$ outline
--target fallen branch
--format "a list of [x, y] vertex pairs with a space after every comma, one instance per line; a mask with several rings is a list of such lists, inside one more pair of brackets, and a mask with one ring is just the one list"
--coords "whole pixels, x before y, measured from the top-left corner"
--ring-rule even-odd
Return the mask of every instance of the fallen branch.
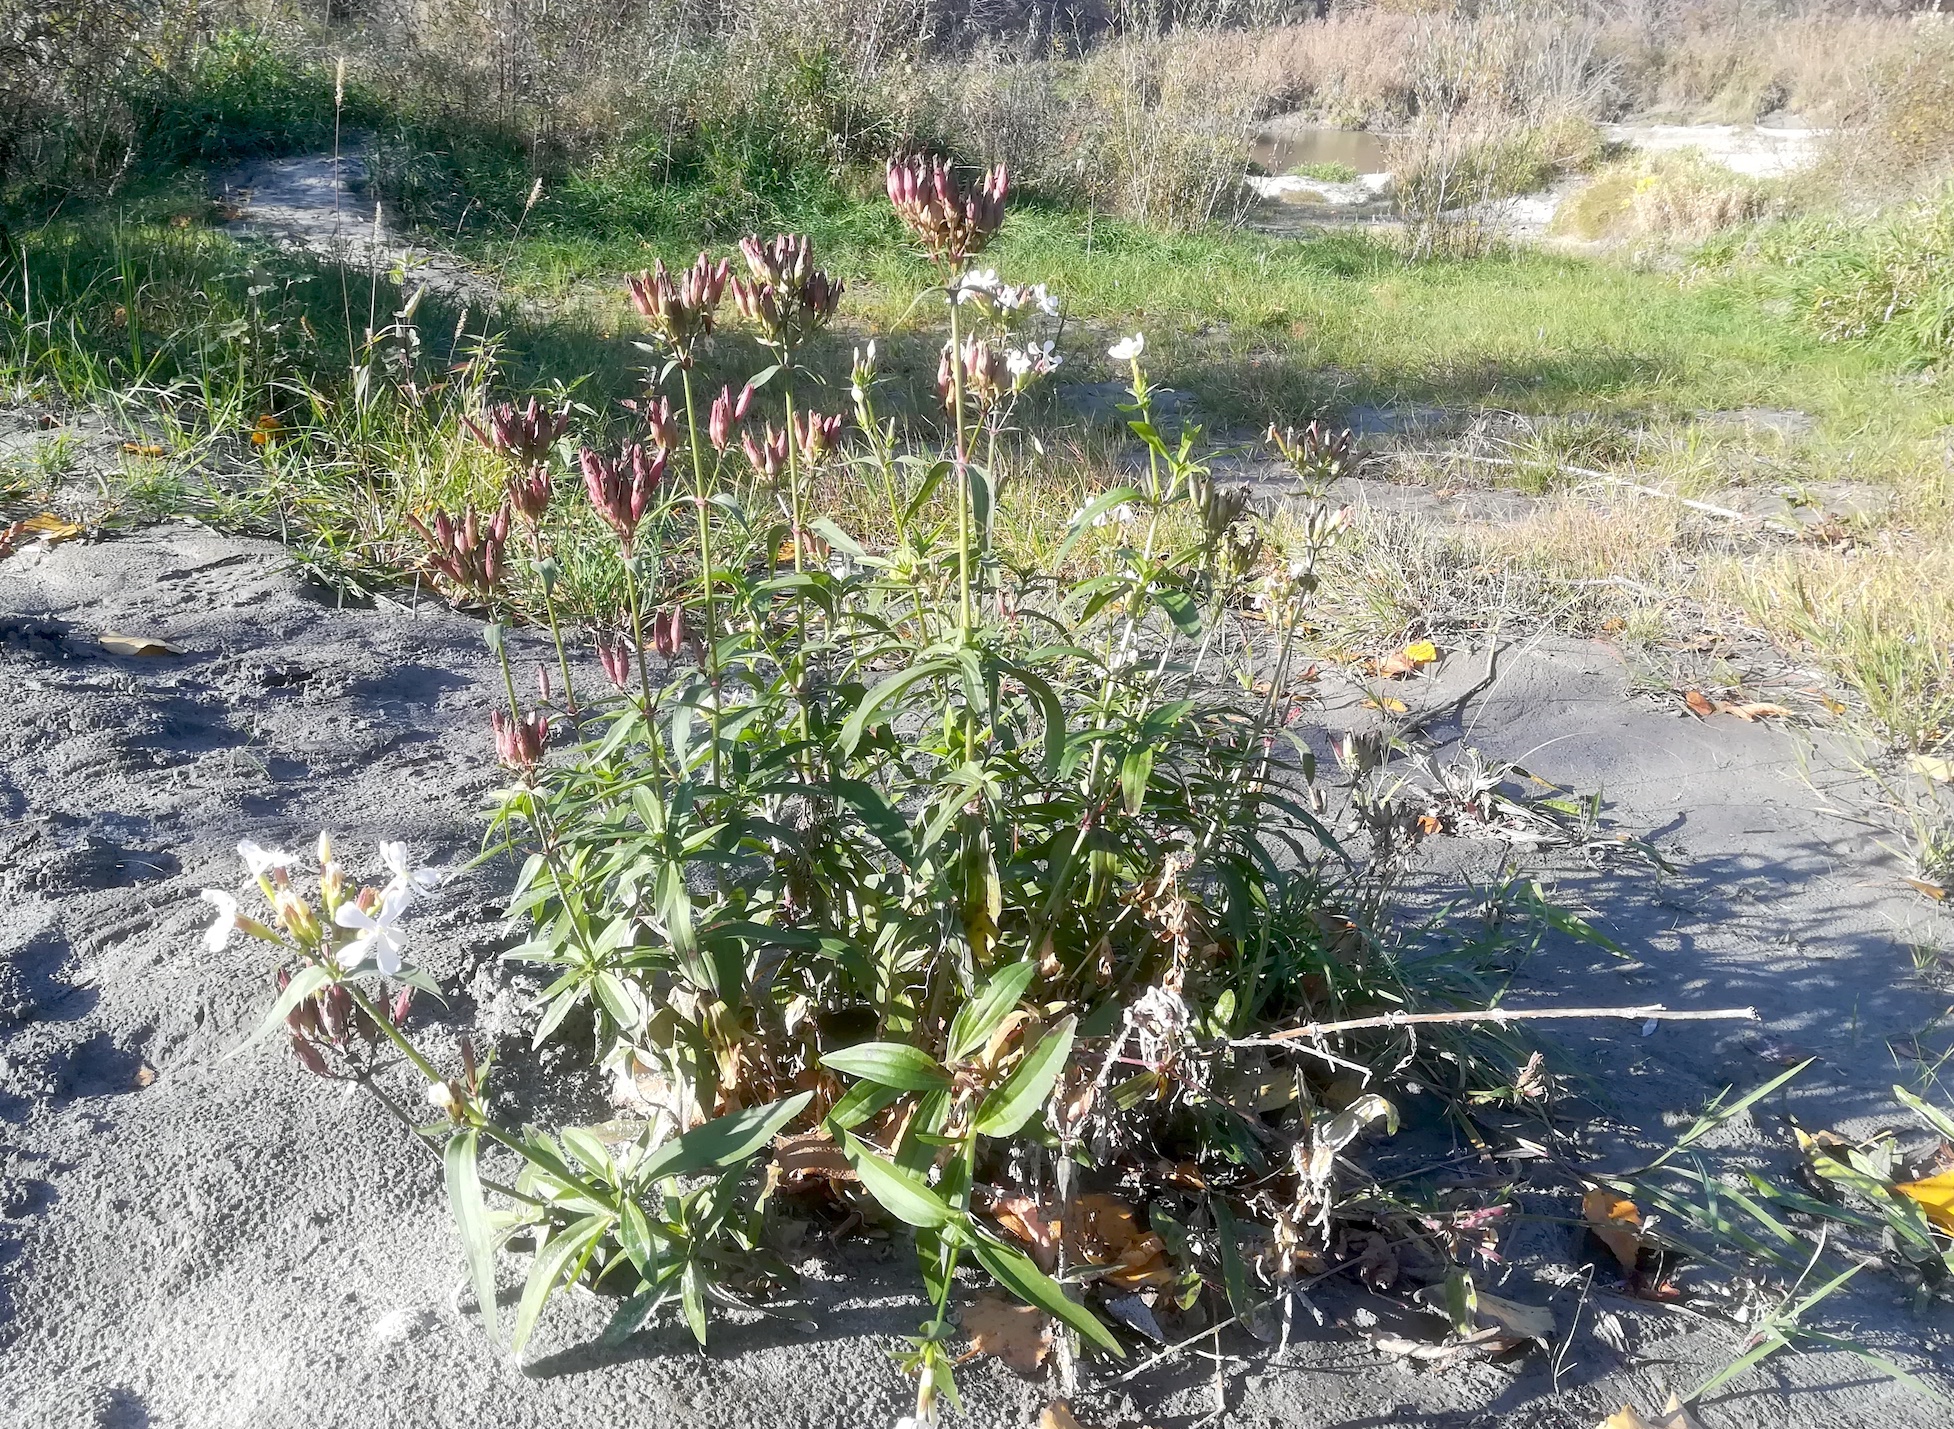
[[[1644, 496], [1674, 501], [1688, 508], [1725, 519], [1773, 526], [1769, 518], [1681, 496], [1659, 488], [1642, 484], [1605, 471], [1570, 465], [1554, 464], [1559, 471], [1628, 490]], [[1404, 455], [1434, 460], [1471, 462], [1517, 469], [1526, 464], [1514, 459], [1455, 452], [1412, 452]]]
[[1419, 1014], [1395, 1013], [1323, 1023], [1312, 1022], [1259, 1037], [1234, 1040], [1233, 1046], [1278, 1045], [1299, 1039], [1315, 1039], [1331, 1033], [1368, 1029], [1420, 1025], [1604, 1018], [1649, 1021], [1673, 1021], [1760, 1020], [1755, 1008], [1707, 1010], [1668, 1010], [1659, 1004], [1639, 1007], [1607, 1008], [1491, 1009]]

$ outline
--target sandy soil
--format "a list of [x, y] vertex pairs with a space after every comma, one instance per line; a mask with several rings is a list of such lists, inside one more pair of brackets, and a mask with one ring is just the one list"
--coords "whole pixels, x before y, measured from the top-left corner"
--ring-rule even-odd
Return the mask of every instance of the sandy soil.
[[[910, 1393], [887, 1353], [923, 1316], [906, 1247], [886, 1237], [805, 1246], [804, 1334], [773, 1320], [723, 1326], [706, 1356], [669, 1323], [610, 1350], [596, 1344], [607, 1307], [581, 1295], [552, 1308], [522, 1367], [493, 1357], [473, 1317], [435, 1166], [377, 1113], [266, 1050], [227, 1059], [271, 999], [267, 966], [250, 948], [202, 952], [200, 887], [242, 888], [238, 838], [305, 847], [323, 825], [359, 857], [382, 837], [406, 838], [423, 861], [458, 866], [478, 847], [481, 799], [494, 783], [484, 723], [499, 694], [475, 621], [427, 603], [344, 610], [302, 581], [278, 546], [176, 521], [0, 560], [0, 999], [0, 1425], [94, 1429], [583, 1424], [883, 1427], [902, 1413]], [[1609, 646], [1506, 632], [1496, 649], [1451, 652], [1435, 674], [1400, 687], [1443, 763], [1474, 749], [1576, 790], [1601, 789], [1614, 826], [1656, 840], [1679, 871], [1660, 881], [1622, 865], [1536, 855], [1526, 865], [1594, 914], [1634, 960], [1553, 944], [1518, 972], [1515, 1002], [1759, 1007], [1761, 1025], [1563, 1025], [1552, 1039], [1581, 1083], [1594, 1165], [1628, 1166], [1721, 1088], [1765, 1081], [1792, 1043], [1823, 1058], [1790, 1095], [1724, 1129], [1721, 1144], [1778, 1170], [1788, 1162], [1786, 1115], [1857, 1131], [1904, 1122], [1887, 1089], [1913, 1072], [1898, 1053], [1946, 1004], [1914, 978], [1905, 945], [1941, 935], [1852, 810], [1864, 795], [1840, 748], [1776, 728], [1688, 718], [1629, 692], [1637, 677]], [[1288, 1352], [1225, 1336], [1222, 1366], [1184, 1356], [1124, 1386], [1089, 1367], [1079, 1409], [1093, 1429], [1282, 1426], [1587, 1426], [1626, 1399], [1651, 1408], [1731, 1359], [1745, 1332], [1725, 1319], [1630, 1299], [1569, 1215], [1569, 1193], [1523, 1159], [1460, 1163], [1462, 1175], [1513, 1175], [1536, 1219], [1507, 1233], [1496, 1293], [1555, 1311], [1553, 1350], [1424, 1370], [1373, 1348], [1370, 1333], [1433, 1334], [1433, 1321], [1333, 1281], [1319, 1288]], [[528, 991], [500, 961], [502, 867], [486, 866], [449, 882], [419, 924], [420, 956], [453, 997], [420, 1013], [432, 1048], [447, 1052], [464, 1032], [508, 1055], [510, 1117], [605, 1119], [602, 1082], [570, 1048], [527, 1056]], [[1927, 1429], [1945, 1414], [1841, 1353], [1781, 1356], [1709, 1399], [1701, 1415], [1709, 1429]], [[231, 178], [253, 231], [365, 264], [413, 257], [382, 223], [379, 250], [347, 248], [345, 191], [318, 159], [261, 165]], [[1949, 1310], [1913, 1315], [1877, 1270], [1825, 1317], [1915, 1370], [1954, 1362]], [[984, 1361], [961, 1372], [969, 1426], [1024, 1429], [1049, 1390]], [[1420, 902], [1467, 894], [1513, 854], [1492, 839], [1431, 842]], [[1510, 518], [1511, 492], [1441, 503], [1428, 491], [1367, 482], [1349, 492], [1362, 505], [1439, 520]], [[1325, 678], [1318, 741], [1377, 722], [1361, 687]], [[1430, 1131], [1383, 1150], [1407, 1171], [1467, 1150]], [[168, 638], [182, 655], [126, 659], [99, 643], [107, 631]], [[70, 421], [87, 446], [76, 472], [115, 465], [116, 433]], [[7, 455], [42, 439], [35, 422], [0, 433]]]
[[[923, 1314], [905, 1247], [887, 1239], [806, 1246], [805, 1335], [772, 1320], [724, 1327], [706, 1356], [665, 1324], [612, 1351], [596, 1346], [606, 1307], [582, 1296], [551, 1310], [523, 1368], [492, 1358], [472, 1316], [435, 1166], [378, 1114], [267, 1050], [227, 1059], [269, 1001], [268, 969], [250, 948], [202, 952], [200, 887], [243, 887], [232, 847], [241, 835], [302, 847], [323, 824], [360, 857], [381, 837], [405, 837], [424, 860], [455, 865], [477, 846], [479, 801], [494, 780], [483, 725], [497, 692], [475, 622], [431, 604], [343, 610], [301, 582], [278, 547], [178, 522], [0, 560], [0, 894], [0, 1424], [100, 1429], [483, 1424], [888, 1425], [909, 1393], [887, 1353]], [[1788, 1040], [1823, 1058], [1792, 1097], [1730, 1127], [1722, 1140], [1771, 1165], [1785, 1163], [1784, 1112], [1857, 1131], [1900, 1121], [1886, 1088], [1905, 1074], [1887, 1045], [1924, 1027], [1945, 1003], [1913, 980], [1904, 944], [1929, 932], [1870, 837], [1824, 806], [1855, 796], [1828, 749], [1736, 721], [1697, 723], [1628, 693], [1629, 671], [1608, 646], [1536, 637], [1502, 643], [1486, 690], [1486, 651], [1462, 652], [1399, 692], [1422, 713], [1441, 761], [1471, 746], [1573, 788], [1603, 790], [1615, 825], [1654, 838], [1680, 868], [1672, 879], [1548, 858], [1533, 864], [1634, 952], [1632, 963], [1561, 944], [1520, 970], [1516, 1001], [1760, 1007], [1761, 1027], [1569, 1025], [1554, 1039], [1586, 1083], [1596, 1164], [1625, 1165], [1723, 1086], [1763, 1081]], [[1627, 1298], [1578, 1228], [1535, 1220], [1508, 1233], [1497, 1293], [1555, 1310], [1555, 1350], [1426, 1371], [1378, 1352], [1365, 1334], [1434, 1329], [1392, 1302], [1327, 1283], [1287, 1353], [1224, 1336], [1223, 1425], [1587, 1426], [1625, 1399], [1653, 1407], [1672, 1385], [1687, 1390], [1739, 1349], [1740, 1326]], [[421, 1014], [436, 1049], [469, 1032], [512, 1057], [509, 1114], [603, 1119], [602, 1084], [569, 1049], [527, 1059], [523, 989], [498, 960], [500, 867], [451, 882], [420, 926], [422, 955], [454, 1000]], [[1942, 1412], [1839, 1353], [1777, 1358], [1703, 1407], [1710, 1428], [1944, 1424]], [[1080, 1414], [1101, 1429], [1214, 1423], [1215, 1366], [1185, 1357], [1122, 1387], [1089, 1368]], [[1892, 1280], [1874, 1271], [1826, 1317], [1914, 1369], [1954, 1363], [1948, 1310], [1912, 1317]], [[985, 1361], [963, 1371], [968, 1425], [1023, 1429], [1048, 1391]], [[1460, 838], [1432, 844], [1424, 898], [1463, 892], [1508, 857], [1506, 845]], [[1320, 738], [1375, 720], [1357, 687], [1325, 680]], [[1518, 1176], [1531, 1209], [1566, 1216], [1567, 1192], [1509, 1160], [1463, 1170]], [[118, 658], [98, 643], [107, 630], [169, 638], [181, 656]], [[1435, 1134], [1386, 1151], [1413, 1165], [1467, 1150]]]

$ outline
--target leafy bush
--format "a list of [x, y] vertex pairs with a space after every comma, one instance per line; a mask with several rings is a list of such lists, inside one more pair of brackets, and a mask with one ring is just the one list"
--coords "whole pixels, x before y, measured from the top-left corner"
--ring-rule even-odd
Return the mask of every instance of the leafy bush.
[[[1374, 924], [1380, 893], [1320, 820], [1312, 756], [1297, 732], [1294, 656], [1320, 557], [1342, 525], [1325, 503], [1297, 527], [1273, 528], [1217, 483], [1198, 429], [1162, 430], [1136, 334], [1110, 353], [1127, 367], [1144, 468], [1073, 512], [1047, 561], [1008, 564], [993, 538], [999, 491], [1028, 477], [1011, 436], [1016, 402], [1060, 360], [1041, 334], [1056, 301], [969, 266], [1003, 217], [1003, 170], [970, 184], [919, 160], [888, 171], [897, 213], [937, 267], [931, 302], [947, 323], [937, 395], [941, 438], [888, 420], [873, 348], [856, 358], [850, 416], [818, 412], [802, 349], [842, 298], [801, 239], [742, 242], [750, 277], [708, 259], [631, 282], [667, 358], [624, 446], [570, 447], [568, 408], [491, 406], [472, 419], [506, 477], [500, 503], [421, 522], [427, 573], [459, 603], [500, 604], [522, 552], [558, 633], [556, 595], [580, 553], [554, 479], [573, 456], [593, 516], [611, 532], [615, 598], [594, 635], [609, 693], [542, 676], [543, 704], [521, 701], [499, 623], [487, 627], [508, 695], [492, 726], [510, 783], [495, 805], [490, 851], [522, 860], [511, 907], [531, 928], [511, 957], [543, 974], [535, 1042], [573, 1035], [639, 1103], [645, 1129], [622, 1147], [585, 1128], [514, 1132], [491, 1118], [472, 1050], [457, 1073], [436, 1068], [404, 1030], [417, 981], [399, 927], [423, 886], [400, 850], [383, 851], [394, 880], [357, 892], [325, 847], [317, 908], [261, 859], [271, 923], [252, 923], [220, 892], [217, 938], [237, 929], [280, 945], [282, 992], [268, 1019], [307, 1069], [374, 1087], [381, 1041], [406, 1055], [448, 1120], [436, 1130], [485, 1321], [494, 1329], [494, 1250], [525, 1239], [534, 1251], [512, 1338], [520, 1344], [557, 1288], [581, 1281], [620, 1295], [615, 1335], [671, 1302], [703, 1340], [709, 1300], [766, 1292], [785, 1272], [766, 1248], [771, 1199], [861, 1193], [913, 1230], [934, 1315], [908, 1352], [924, 1419], [951, 1388], [951, 1283], [965, 1259], [1108, 1353], [1121, 1349], [1094, 1303], [1142, 1287], [1171, 1315], [1209, 1287], [1250, 1321], [1378, 1208], [1343, 1205], [1337, 1155], [1373, 1123], [1395, 1124], [1391, 1076], [1462, 1089], [1472, 1066], [1455, 1043], [1403, 1037], [1394, 1016], [1443, 991], [1410, 983]], [[696, 368], [726, 289], [775, 358], [741, 393], [697, 391]], [[1349, 440], [1314, 428], [1270, 437], [1305, 482], [1324, 483], [1348, 462]], [[887, 515], [845, 529], [822, 499], [844, 485], [869, 491]], [[1126, 1226], [1120, 1258], [1086, 1249], [1074, 1225], [1082, 1214]], [[1362, 804], [1375, 847], [1389, 852], [1408, 816], [1389, 801]], [[788, 1129], [772, 1174], [756, 1185], [747, 1161]], [[1143, 1184], [1143, 1207], [1085, 1185]], [[1271, 1035], [1295, 1022], [1331, 1024], [1312, 1038]]]
[[1704, 268], [1733, 268], [1750, 273], [1767, 293], [1791, 303], [1805, 320], [1829, 341], [1873, 341], [1891, 345], [1910, 361], [1933, 365], [1954, 356], [1954, 185], [1935, 196], [1898, 206], [1874, 216], [1807, 218], [1732, 232], [1705, 246], [1696, 260]]
[[182, 66], [151, 69], [134, 84], [130, 97], [144, 150], [155, 159], [170, 164], [220, 162], [247, 156], [325, 148], [331, 144], [344, 101], [350, 99], [347, 124], [372, 120], [376, 107], [357, 86], [348, 95], [334, 67], [300, 50], [269, 31], [242, 27], [219, 31], [195, 43]]

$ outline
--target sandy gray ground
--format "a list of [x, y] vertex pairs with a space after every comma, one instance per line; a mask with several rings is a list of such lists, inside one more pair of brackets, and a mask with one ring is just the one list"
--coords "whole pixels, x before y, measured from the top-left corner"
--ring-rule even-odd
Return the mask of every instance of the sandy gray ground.
[[[342, 610], [300, 582], [277, 546], [174, 523], [0, 560], [0, 963], [0, 1424], [30, 1426], [648, 1425], [888, 1425], [908, 1399], [887, 1352], [922, 1316], [905, 1251], [883, 1242], [809, 1248], [811, 1337], [770, 1322], [727, 1326], [704, 1357], [666, 1325], [613, 1352], [594, 1348], [604, 1307], [575, 1299], [551, 1311], [522, 1371], [491, 1359], [462, 1292], [463, 1269], [434, 1166], [374, 1112], [265, 1049], [228, 1060], [271, 996], [265, 959], [250, 947], [203, 953], [201, 887], [245, 887], [232, 847], [241, 835], [301, 848], [325, 825], [358, 860], [382, 837], [405, 837], [425, 861], [455, 863], [476, 847], [480, 798], [494, 783], [483, 725], [497, 692], [475, 622], [437, 607]], [[1868, 835], [1824, 808], [1830, 773], [1806, 783], [1794, 736], [1729, 720], [1699, 723], [1628, 695], [1621, 659], [1603, 644], [1543, 639], [1503, 645], [1496, 684], [1430, 730], [1443, 760], [1467, 744], [1578, 789], [1602, 788], [1616, 826], [1653, 837], [1681, 868], [1658, 888], [1639, 872], [1560, 868], [1561, 896], [1590, 908], [1637, 960], [1553, 946], [1522, 971], [1518, 1001], [1760, 1007], [1767, 1037], [1799, 1042], [1823, 1058], [1788, 1104], [1814, 1126], [1901, 1123], [1886, 1088], [1910, 1074], [1885, 1045], [1927, 1026], [1947, 1004], [1914, 980], [1904, 943], [1933, 934]], [[1625, 1398], [1653, 1408], [1670, 1385], [1688, 1389], [1737, 1350], [1741, 1329], [1626, 1299], [1575, 1229], [1533, 1222], [1509, 1233], [1503, 1294], [1555, 1308], [1567, 1343], [1511, 1360], [1426, 1371], [1383, 1357], [1359, 1336], [1367, 1313], [1392, 1313], [1329, 1285], [1317, 1297], [1333, 1324], [1307, 1332], [1280, 1363], [1251, 1342], [1226, 1340], [1224, 1425], [1587, 1426]], [[1743, 1027], [1578, 1025], [1555, 1034], [1606, 1114], [1593, 1139], [1617, 1166], [1726, 1084], [1753, 1085], [1779, 1070]], [[1702, 1407], [1707, 1426], [1939, 1425], [1946, 1414], [1839, 1353], [1775, 1359]], [[422, 954], [456, 1001], [427, 1025], [439, 1049], [468, 1027], [487, 1040], [516, 1024], [490, 870], [457, 880], [420, 924]], [[1827, 1317], [1916, 1369], [1950, 1362], [1948, 1310], [1911, 1317], [1890, 1278], [1875, 1271]], [[1188, 1426], [1213, 1408], [1212, 1366], [1186, 1359], [1123, 1388], [1084, 1398], [1088, 1424]], [[1028, 1426], [1045, 1391], [984, 1362], [962, 1375], [972, 1426]], [[602, 1117], [601, 1084], [567, 1051], [525, 1085], [547, 1086], [557, 1113]], [[1444, 707], [1484, 676], [1483, 650], [1399, 691], [1418, 710]], [[1433, 849], [1436, 878], [1461, 882], [1497, 866], [1502, 851], [1485, 841], [1447, 840]], [[1787, 1133], [1776, 1105], [1722, 1138], [1782, 1168]], [[167, 637], [187, 650], [178, 658], [120, 659], [98, 645], [105, 630]], [[1325, 728], [1373, 720], [1355, 687], [1325, 686]]]
[[[382, 837], [406, 838], [423, 861], [457, 864], [476, 849], [492, 771], [483, 723], [499, 692], [475, 622], [428, 604], [348, 611], [302, 583], [277, 546], [174, 523], [0, 560], [0, 1083], [0, 1426], [148, 1426], [558, 1425], [883, 1426], [902, 1413], [910, 1393], [887, 1353], [923, 1316], [906, 1251], [883, 1240], [809, 1246], [804, 1304], [813, 1336], [766, 1321], [722, 1327], [708, 1356], [666, 1324], [613, 1351], [595, 1347], [606, 1307], [583, 1298], [553, 1306], [521, 1370], [491, 1357], [470, 1310], [435, 1167], [374, 1111], [265, 1050], [227, 1060], [272, 996], [265, 960], [245, 946], [204, 954], [200, 887], [245, 888], [233, 847], [240, 836], [305, 848], [323, 825], [357, 861]], [[1928, 1030], [1948, 1001], [1915, 979], [1905, 945], [1941, 936], [1853, 810], [1864, 794], [1836, 749], [1770, 727], [1693, 720], [1628, 694], [1630, 672], [1607, 645], [1507, 636], [1492, 685], [1427, 729], [1441, 762], [1474, 748], [1576, 789], [1601, 789], [1614, 826], [1657, 841], [1680, 870], [1659, 884], [1626, 865], [1531, 859], [1636, 955], [1630, 963], [1562, 943], [1522, 969], [1516, 1002], [1760, 1007], [1763, 1027], [1576, 1025], [1553, 1036], [1591, 1095], [1589, 1139], [1602, 1166], [1629, 1165], [1717, 1091], [1768, 1079], [1786, 1042], [1822, 1056], [1793, 1096], [1731, 1126], [1719, 1141], [1778, 1171], [1787, 1163], [1784, 1113], [1858, 1132], [1904, 1122], [1887, 1089], [1915, 1072], [1887, 1046]], [[1309, 1326], [1280, 1362], [1249, 1340], [1224, 1340], [1225, 1426], [1588, 1426], [1625, 1399], [1653, 1409], [1671, 1386], [1688, 1390], [1737, 1352], [1742, 1328], [1627, 1299], [1578, 1229], [1535, 1220], [1507, 1234], [1502, 1295], [1554, 1308], [1562, 1331], [1553, 1351], [1424, 1371], [1378, 1353], [1360, 1332], [1401, 1326], [1391, 1305], [1327, 1284], [1314, 1294], [1331, 1324]], [[454, 996], [449, 1012], [425, 1011], [430, 1044], [446, 1052], [464, 1030], [519, 1055], [526, 1007], [496, 955], [508, 942], [495, 899], [507, 871], [490, 868], [452, 882], [419, 924], [420, 956]], [[1840, 1353], [1775, 1359], [1702, 1406], [1708, 1426], [1942, 1425], [1946, 1414]], [[249, 230], [359, 263], [413, 259], [394, 234], [362, 251], [329, 165], [319, 158], [259, 164], [228, 179]], [[1213, 1366], [1184, 1358], [1128, 1385], [1086, 1394], [1081, 1417], [1096, 1429], [1191, 1426], [1214, 1409]], [[1948, 1310], [1911, 1315], [1890, 1278], [1874, 1270], [1826, 1318], [1916, 1370], [1950, 1361]], [[518, 1067], [511, 1112], [594, 1120], [607, 1116], [601, 1082], [568, 1050]], [[1028, 1426], [1048, 1391], [982, 1362], [961, 1373], [971, 1426]], [[1507, 851], [1489, 840], [1443, 839], [1428, 847], [1430, 898], [1496, 873]], [[1396, 691], [1419, 713], [1452, 708], [1487, 672], [1481, 648]], [[1329, 768], [1328, 732], [1376, 723], [1358, 686], [1326, 678], [1318, 741]], [[97, 637], [110, 630], [176, 641], [183, 656], [135, 660], [105, 653]], [[1433, 512], [1431, 494], [1369, 482], [1350, 495], [1382, 511]], [[1449, 519], [1509, 516], [1502, 493], [1455, 504]], [[39, 436], [5, 433], [10, 454]]]

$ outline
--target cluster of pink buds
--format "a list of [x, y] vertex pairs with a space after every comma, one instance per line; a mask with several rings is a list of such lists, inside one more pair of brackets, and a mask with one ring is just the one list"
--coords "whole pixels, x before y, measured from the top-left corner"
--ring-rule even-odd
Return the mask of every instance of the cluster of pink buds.
[[620, 632], [599, 636], [596, 643], [598, 660], [607, 678], [617, 690], [626, 691], [632, 686], [634, 645], [630, 637]]
[[1272, 423], [1266, 434], [1266, 439], [1290, 465], [1298, 476], [1306, 480], [1331, 481], [1347, 473], [1351, 463], [1354, 441], [1353, 433], [1347, 429], [1334, 429], [1314, 419], [1303, 429], [1288, 428], [1280, 430]]
[[742, 239], [739, 245], [752, 278], [732, 278], [734, 301], [743, 316], [762, 330], [764, 341], [789, 355], [833, 317], [845, 289], [845, 282], [813, 267], [811, 245], [804, 235], [778, 235], [764, 243], [753, 235]]
[[505, 505], [510, 509], [532, 529], [538, 527], [547, 510], [553, 489], [547, 467], [540, 463], [512, 472], [505, 486]]
[[[358, 1037], [369, 1049], [377, 1043], [383, 1030], [354, 999], [345, 984], [335, 982], [300, 1002], [286, 1015], [291, 1051], [300, 1065], [317, 1076], [333, 1076], [326, 1051], [346, 1052], [352, 1037]], [[404, 1024], [411, 1008], [413, 987], [402, 985], [388, 1003], [379, 1007], [380, 1015], [396, 1028]], [[281, 994], [292, 979], [289, 969], [280, 969], [276, 981]]]
[[437, 574], [458, 590], [485, 598], [500, 584], [505, 570], [503, 556], [510, 529], [510, 511], [506, 506], [485, 520], [479, 512], [471, 511], [459, 519], [436, 510], [428, 523], [411, 514], [406, 519], [429, 547], [429, 560]]
[[570, 423], [569, 406], [554, 410], [544, 409], [536, 399], [532, 398], [521, 408], [509, 403], [496, 404], [485, 411], [486, 427], [473, 419], [464, 419], [464, 423], [477, 440], [526, 467], [533, 467], [546, 462], [555, 444], [567, 433]]
[[735, 398], [729, 386], [724, 386], [711, 405], [708, 423], [709, 440], [716, 451], [722, 454], [728, 449], [735, 434], [750, 412], [755, 398], [755, 389], [749, 381]]
[[508, 768], [524, 771], [532, 770], [544, 753], [550, 733], [550, 721], [541, 711], [514, 718], [499, 710], [491, 713], [492, 731], [499, 761]]
[[692, 366], [696, 344], [713, 331], [714, 314], [730, 274], [730, 261], [722, 259], [715, 265], [703, 251], [690, 267], [673, 276], [659, 259], [651, 272], [643, 272], [628, 281], [633, 303], [663, 337], [683, 368]]
[[956, 369], [960, 365], [965, 399], [980, 409], [988, 408], [1013, 386], [1013, 377], [1006, 351], [981, 338], [971, 338], [964, 341], [960, 352], [953, 344], [946, 342], [941, 353], [937, 383], [940, 395], [946, 408], [954, 406]]
[[649, 638], [653, 650], [668, 661], [677, 657], [686, 647], [688, 640], [682, 607], [675, 604], [660, 612], [653, 613]]
[[1002, 163], [987, 171], [973, 187], [959, 182], [945, 158], [914, 155], [903, 159], [890, 159], [887, 170], [887, 194], [901, 220], [937, 265], [957, 270], [986, 246], [1003, 222], [1009, 180]]
[[769, 422], [758, 442], [751, 430], [742, 434], [742, 445], [748, 460], [755, 472], [770, 481], [777, 480], [787, 468], [789, 433], [775, 429]]
[[651, 454], [641, 443], [630, 443], [614, 458], [585, 447], [580, 451], [579, 462], [592, 505], [615, 532], [624, 552], [630, 553], [638, 526], [655, 498], [667, 466], [667, 453], [664, 449]]
[[647, 398], [643, 403], [627, 399], [621, 404], [640, 417], [645, 424], [644, 442], [658, 452], [669, 450], [676, 444], [678, 432], [678, 419], [670, 399], [661, 395], [655, 399]]
[[837, 449], [845, 418], [838, 414], [824, 416], [810, 410], [795, 414], [792, 423], [792, 439], [803, 463], [810, 468], [818, 466]]

